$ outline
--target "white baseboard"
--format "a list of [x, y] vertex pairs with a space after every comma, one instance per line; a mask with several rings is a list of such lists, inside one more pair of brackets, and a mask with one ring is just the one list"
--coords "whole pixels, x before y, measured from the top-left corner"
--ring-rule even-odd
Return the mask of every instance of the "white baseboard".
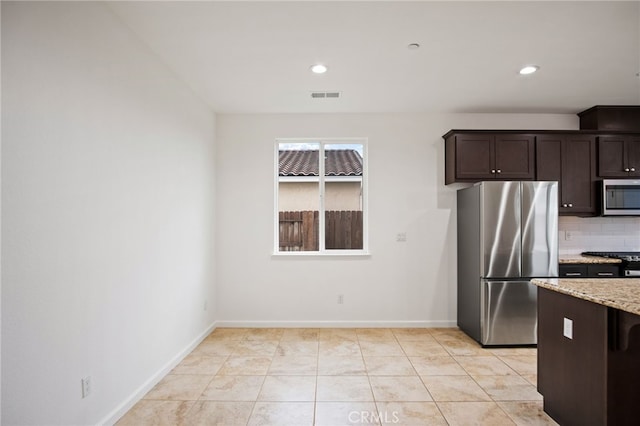
[[147, 393], [163, 378], [203, 341], [213, 330], [219, 326], [215, 320], [210, 326], [168, 362], [159, 370], [154, 374], [131, 395], [101, 421], [97, 424], [102, 425], [113, 425], [141, 399]]
[[215, 324], [219, 328], [223, 327], [236, 328], [446, 328], [457, 327], [456, 321], [440, 320], [442, 321], [257, 321], [235, 320], [220, 320]]

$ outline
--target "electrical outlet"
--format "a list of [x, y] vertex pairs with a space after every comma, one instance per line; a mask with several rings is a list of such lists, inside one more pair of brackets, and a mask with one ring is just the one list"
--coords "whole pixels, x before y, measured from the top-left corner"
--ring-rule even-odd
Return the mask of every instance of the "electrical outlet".
[[565, 240], [567, 241], [571, 241], [573, 237], [572, 232], [573, 231], [565, 231]]
[[81, 379], [82, 393], [82, 398], [86, 398], [87, 397], [91, 394], [92, 390], [91, 376], [88, 376]]
[[337, 303], [340, 304], [344, 304], [344, 297], [341, 293], [339, 296], [338, 294]]
[[569, 339], [573, 339], [573, 322], [572, 320], [565, 317], [563, 323], [563, 336]]

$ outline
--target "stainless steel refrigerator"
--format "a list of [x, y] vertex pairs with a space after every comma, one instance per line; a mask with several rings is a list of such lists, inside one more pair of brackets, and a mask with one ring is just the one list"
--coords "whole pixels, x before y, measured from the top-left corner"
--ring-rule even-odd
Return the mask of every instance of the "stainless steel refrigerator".
[[458, 272], [457, 297], [457, 324], [463, 331], [483, 345], [531, 345], [537, 343], [537, 290], [530, 280], [536, 277], [558, 277], [558, 182], [524, 181], [496, 182], [483, 182], [457, 192]]

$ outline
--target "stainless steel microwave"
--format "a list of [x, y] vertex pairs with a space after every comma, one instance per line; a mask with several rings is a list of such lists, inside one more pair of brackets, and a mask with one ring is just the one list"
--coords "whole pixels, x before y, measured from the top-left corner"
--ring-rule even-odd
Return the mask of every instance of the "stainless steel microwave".
[[634, 180], [628, 179], [622, 180], [602, 180], [602, 216], [613, 216], [617, 215], [624, 216], [640, 216], [640, 179]]

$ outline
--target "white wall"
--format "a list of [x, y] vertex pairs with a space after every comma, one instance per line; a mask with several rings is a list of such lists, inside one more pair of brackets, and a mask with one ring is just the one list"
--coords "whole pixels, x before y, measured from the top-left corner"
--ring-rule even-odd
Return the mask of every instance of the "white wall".
[[[1, 337], [2, 323], [2, 308], [1, 310], [2, 302], [2, 256], [1, 243], [0, 245], [0, 424], [2, 417], [2, 383], [1, 379], [2, 375], [2, 341]], [[2, 191], [1, 164], [0, 160], [0, 212], [2, 211], [1, 200]], [[1, 225], [2, 219], [0, 213], [0, 242], [2, 238]], [[2, 151], [2, 142], [1, 131], [0, 134], [0, 154]], [[2, 92], [1, 83], [0, 85], [0, 99], [2, 99], [1, 92]], [[2, 18], [1, 7], [0, 8], [0, 23]], [[0, 54], [0, 70], [2, 69], [1, 62], [2, 62]], [[2, 112], [1, 102], [0, 104], [0, 117]], [[0, 30], [0, 46], [2, 39]], [[0, 159], [1, 161], [1, 154]]]
[[[2, 424], [94, 424], [112, 419], [157, 378], [211, 327], [215, 318], [213, 225], [214, 209], [214, 149], [215, 125], [213, 113], [165, 68], [148, 49], [100, 3], [84, 2], [2, 3], [2, 407]], [[91, 375], [94, 393], [82, 400], [80, 379]]]
[[[576, 115], [481, 114], [454, 114], [284, 115], [219, 115], [217, 122], [217, 266], [218, 316], [219, 324], [234, 325], [454, 325], [456, 268], [455, 191], [460, 185], [444, 186], [444, 143], [441, 136], [451, 128], [578, 129], [578, 120]], [[274, 142], [276, 138], [368, 137], [369, 143], [369, 229], [371, 256], [362, 258], [273, 257], [274, 219]], [[396, 233], [406, 232], [407, 242], [396, 242]], [[338, 294], [344, 294], [344, 305], [337, 305]]]

